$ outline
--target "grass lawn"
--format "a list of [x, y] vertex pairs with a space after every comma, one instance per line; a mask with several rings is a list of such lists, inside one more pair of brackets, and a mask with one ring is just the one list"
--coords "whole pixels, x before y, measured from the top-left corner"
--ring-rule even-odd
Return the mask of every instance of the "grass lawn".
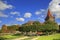
[[6, 36], [2, 36], [1, 35], [0, 40], [6, 40], [16, 38], [20, 37], [19, 36], [15, 36], [9, 35], [4, 35]]
[[6, 40], [16, 38], [24, 37], [23, 36], [18, 34], [19, 35], [8, 35], [0, 36], [0, 40]]
[[53, 35], [50, 35], [46, 36], [48, 35], [44, 36], [37, 36], [33, 37], [33, 36], [29, 38], [23, 39], [26, 40], [32, 40], [33, 38], [40, 37], [36, 40], [60, 40], [60, 34], [51, 34]]
[[60, 40], [60, 34], [52, 34], [54, 35], [44, 36], [38, 36], [40, 37], [36, 40]]
[[21, 39], [24, 40], [31, 40], [32, 38], [31, 37], [29, 38]]
[[[53, 34], [48, 36], [32, 36], [28, 38], [26, 38], [22, 40], [32, 40], [33, 38], [40, 37], [37, 40], [60, 40], [60, 34]], [[6, 38], [4, 40], [6, 39], [6, 40], [13, 39], [13, 38], [20, 38], [20, 37], [25, 37], [20, 35], [5, 35], [5, 36], [2, 36], [2, 38]], [[3, 39], [2, 39], [3, 40]]]
[[36, 36], [31, 36], [31, 37], [23, 39], [24, 40], [33, 40], [31, 39], [36, 38]]

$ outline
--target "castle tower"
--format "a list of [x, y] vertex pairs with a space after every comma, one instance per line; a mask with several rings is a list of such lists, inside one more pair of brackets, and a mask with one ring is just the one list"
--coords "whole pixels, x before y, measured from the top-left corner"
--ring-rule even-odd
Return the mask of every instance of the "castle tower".
[[49, 9], [46, 17], [45, 20], [46, 21], [55, 21], [55, 18], [51, 13]]
[[7, 33], [7, 27], [8, 26], [4, 25], [2, 27], [2, 32]]

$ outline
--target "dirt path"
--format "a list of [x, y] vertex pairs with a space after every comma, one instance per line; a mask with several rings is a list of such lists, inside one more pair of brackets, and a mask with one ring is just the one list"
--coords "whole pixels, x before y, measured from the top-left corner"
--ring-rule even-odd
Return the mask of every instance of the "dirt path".
[[[11, 39], [14, 40], [22, 40], [26, 38], [30, 38], [26, 36], [24, 37], [17, 38], [15, 39]], [[36, 40], [40, 37], [39, 36], [37, 37], [30, 40]]]
[[30, 38], [26, 36], [27, 37], [23, 37], [14, 39], [11, 40], [21, 40], [26, 38]]
[[38, 37], [32, 39], [32, 40], [36, 40], [40, 37], [38, 35]]

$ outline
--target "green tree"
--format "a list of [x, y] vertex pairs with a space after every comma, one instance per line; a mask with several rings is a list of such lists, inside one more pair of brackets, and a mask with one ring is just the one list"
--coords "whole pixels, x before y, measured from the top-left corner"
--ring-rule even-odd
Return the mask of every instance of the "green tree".
[[45, 31], [48, 32], [52, 32], [53, 33], [57, 31], [58, 29], [59, 31], [59, 27], [57, 23], [51, 21], [46, 21], [45, 24], [44, 28], [45, 26]]

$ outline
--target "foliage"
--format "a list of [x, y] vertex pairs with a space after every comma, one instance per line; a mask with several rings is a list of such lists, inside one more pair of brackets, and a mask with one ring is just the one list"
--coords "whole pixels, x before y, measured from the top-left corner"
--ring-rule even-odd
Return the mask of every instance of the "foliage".
[[5, 40], [5, 38], [1, 37], [0, 36], [0, 40]]
[[39, 21], [35, 21], [34, 20], [33, 25], [27, 25], [29, 26], [23, 25], [19, 28], [19, 31], [26, 32], [31, 32], [29, 31], [36, 32], [37, 31], [38, 32], [43, 31], [48, 32], [55, 31], [59, 30], [59, 25], [58, 27], [57, 23], [51, 21], [47, 21], [43, 24], [42, 25]]
[[55, 31], [59, 30], [59, 27], [57, 23], [50, 21], [46, 21], [45, 24], [46, 30], [51, 31]]
[[2, 31], [3, 30], [0, 30], [0, 34]]

